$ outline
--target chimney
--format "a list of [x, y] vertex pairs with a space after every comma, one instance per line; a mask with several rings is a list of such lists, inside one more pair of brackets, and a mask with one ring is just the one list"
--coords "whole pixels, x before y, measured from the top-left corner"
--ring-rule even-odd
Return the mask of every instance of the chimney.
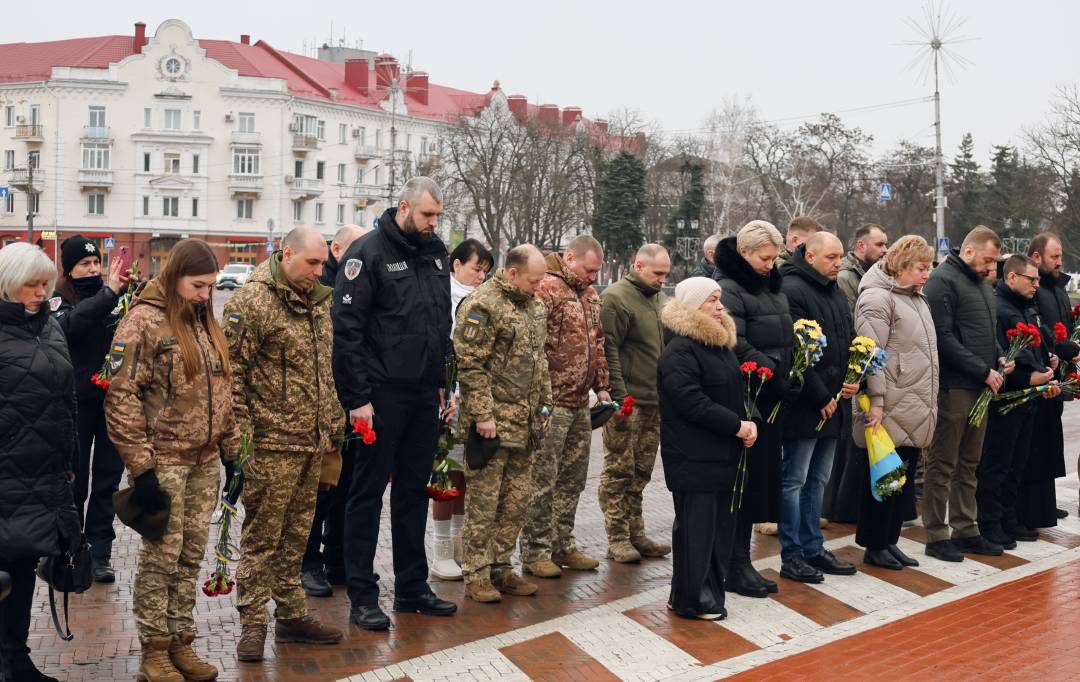
[[354, 88], [363, 96], [367, 96], [369, 92], [369, 64], [367, 58], [352, 58], [345, 61], [345, 83]]
[[558, 125], [559, 121], [559, 110], [558, 106], [551, 104], [545, 104], [540, 106], [539, 113], [539, 120], [543, 123], [555, 125]]
[[594, 123], [596, 130], [602, 135], [607, 135], [609, 128], [609, 124], [607, 120], [603, 119], [596, 119]]
[[241, 34], [240, 39], [240, 43], [246, 45], [250, 45], [250, 35], [248, 34]]
[[146, 36], [146, 24], [142, 22], [136, 22], [134, 26], [135, 28], [135, 35], [133, 43], [133, 50], [137, 53], [141, 52], [141, 48], [148, 43]]
[[508, 109], [519, 123], [524, 123], [527, 118], [527, 97], [520, 95], [514, 95], [507, 98]]
[[391, 55], [385, 54], [378, 57], [375, 64], [376, 78], [377, 87], [382, 88], [389, 88], [392, 84], [398, 80], [400, 73], [398, 60]]
[[408, 75], [406, 81], [406, 91], [408, 96], [411, 97], [421, 104], [426, 105], [429, 103], [429, 77], [426, 72], [416, 71]]
[[568, 107], [562, 111], [562, 124], [565, 126], [570, 126], [577, 122], [582, 116], [582, 110], [577, 107]]

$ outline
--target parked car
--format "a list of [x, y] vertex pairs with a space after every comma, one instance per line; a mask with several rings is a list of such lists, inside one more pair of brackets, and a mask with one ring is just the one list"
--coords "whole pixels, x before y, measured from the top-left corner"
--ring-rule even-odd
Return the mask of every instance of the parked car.
[[248, 282], [255, 267], [254, 265], [243, 263], [229, 263], [218, 273], [216, 281], [216, 288], [220, 290], [226, 288], [234, 289], [242, 286]]

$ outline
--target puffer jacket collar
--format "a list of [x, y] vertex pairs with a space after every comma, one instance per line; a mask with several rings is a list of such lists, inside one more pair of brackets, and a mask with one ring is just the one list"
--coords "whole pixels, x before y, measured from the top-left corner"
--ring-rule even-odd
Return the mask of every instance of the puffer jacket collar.
[[532, 294], [527, 294], [519, 288], [511, 283], [506, 277], [504, 270], [500, 268], [495, 274], [493, 278], [493, 285], [497, 288], [516, 306], [520, 308], [526, 307], [530, 301], [534, 298]]
[[49, 317], [50, 311], [48, 303], [44, 301], [36, 313], [28, 314], [24, 305], [20, 303], [2, 301], [0, 305], [0, 324], [22, 328], [36, 335], [40, 333]]
[[953, 248], [945, 260], [967, 277], [977, 284], [981, 283], [982, 279], [967, 263], [962, 260], [959, 249]]
[[1040, 269], [1039, 271], [1040, 285], [1041, 288], [1050, 289], [1060, 288], [1065, 289], [1071, 280], [1071, 276], [1063, 272], [1056, 274], [1052, 272], [1046, 272]]
[[681, 335], [710, 347], [725, 348], [733, 348], [736, 340], [736, 328], [734, 322], [726, 312], [720, 320], [715, 319], [699, 310], [693, 309], [681, 301], [673, 299], [667, 303], [661, 313], [661, 320], [670, 334]]
[[912, 296], [926, 297], [920, 292], [915, 285], [905, 286], [900, 286], [894, 277], [885, 273], [881, 266], [880, 262], [873, 265], [866, 273], [861, 280], [859, 290], [861, 291], [872, 288], [884, 289], [891, 292]]
[[554, 252], [546, 256], [547, 269], [547, 273], [559, 278], [563, 280], [567, 286], [577, 293], [582, 293], [589, 286], [581, 281], [566, 265], [562, 255]]
[[722, 240], [717, 249], [715, 257], [717, 269], [717, 278], [725, 276], [730, 278], [751, 293], [757, 293], [765, 289], [773, 293], [779, 293], [782, 287], [782, 277], [776, 266], [765, 275], [758, 274], [738, 251], [736, 245], [736, 237], [729, 237]]
[[800, 244], [792, 255], [792, 259], [780, 266], [781, 276], [792, 274], [800, 277], [821, 290], [827, 291], [837, 286], [836, 282], [827, 278], [815, 269], [805, 259], [805, 244]]

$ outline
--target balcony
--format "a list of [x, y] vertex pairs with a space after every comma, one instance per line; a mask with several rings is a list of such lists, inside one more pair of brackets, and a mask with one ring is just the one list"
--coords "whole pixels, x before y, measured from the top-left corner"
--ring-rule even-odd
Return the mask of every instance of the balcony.
[[387, 188], [385, 185], [369, 184], [358, 184], [353, 186], [353, 198], [357, 200], [362, 200], [366, 202], [382, 200], [386, 198], [387, 194]]
[[[320, 179], [310, 178], [297, 178], [293, 177], [291, 183], [291, 195], [294, 200], [305, 200], [321, 196], [324, 188], [324, 181]], [[286, 182], [289, 183], [288, 178], [293, 176], [286, 176]]]
[[354, 158], [360, 163], [365, 163], [370, 160], [380, 158], [381, 155], [379, 150], [375, 146], [356, 144], [354, 151]]
[[320, 143], [318, 139], [315, 135], [301, 134], [293, 134], [292, 150], [297, 153], [305, 153], [313, 151], [317, 151], [320, 147]]
[[[113, 172], [110, 170], [96, 169], [79, 169], [78, 180], [79, 184], [82, 189], [93, 188], [103, 188], [108, 189], [112, 187], [113, 183]], [[36, 176], [38, 171], [35, 170], [35, 184], [37, 179]]]
[[26, 168], [9, 170], [8, 185], [13, 188], [22, 191], [30, 193], [40, 193], [44, 191], [45, 187], [45, 175], [43, 169], [39, 168], [33, 168], [33, 180], [32, 185], [29, 179], [30, 173]]
[[250, 194], [259, 195], [263, 190], [263, 177], [260, 175], [236, 174], [230, 174], [229, 179], [229, 191], [231, 195], [244, 194]]
[[18, 140], [23, 140], [29, 142], [44, 142], [44, 126], [39, 124], [31, 124], [27, 125], [17, 125], [14, 138]]
[[260, 133], [256, 132], [244, 132], [234, 131], [231, 135], [231, 144], [239, 146], [257, 146], [261, 145], [261, 140]]
[[82, 135], [82, 142], [111, 143], [113, 140], [110, 128], [106, 126], [85, 126]]
[[428, 152], [418, 154], [417, 163], [420, 165], [434, 165], [439, 163], [441, 159], [441, 155], [437, 153]]

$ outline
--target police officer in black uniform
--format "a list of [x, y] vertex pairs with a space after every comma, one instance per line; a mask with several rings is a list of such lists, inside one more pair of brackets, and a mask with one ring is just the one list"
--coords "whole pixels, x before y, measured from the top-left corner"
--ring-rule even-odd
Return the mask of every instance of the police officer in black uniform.
[[354, 242], [343, 256], [335, 287], [332, 315], [334, 326], [333, 368], [337, 390], [350, 424], [360, 419], [371, 425], [377, 437], [374, 443], [357, 447], [345, 518], [345, 558], [351, 622], [367, 630], [386, 630], [390, 620], [378, 605], [378, 577], [373, 570], [384, 490], [392, 475], [391, 520], [395, 582], [394, 611], [450, 616], [458, 610], [456, 604], [437, 598], [427, 583], [428, 568], [424, 544], [428, 502], [425, 491], [437, 446], [445, 356], [452, 352], [450, 337], [450, 271], [446, 247], [434, 231], [443, 208], [441, 192], [435, 181], [417, 176], [404, 185], [397, 209], [389, 209], [380, 217], [377, 229]]

